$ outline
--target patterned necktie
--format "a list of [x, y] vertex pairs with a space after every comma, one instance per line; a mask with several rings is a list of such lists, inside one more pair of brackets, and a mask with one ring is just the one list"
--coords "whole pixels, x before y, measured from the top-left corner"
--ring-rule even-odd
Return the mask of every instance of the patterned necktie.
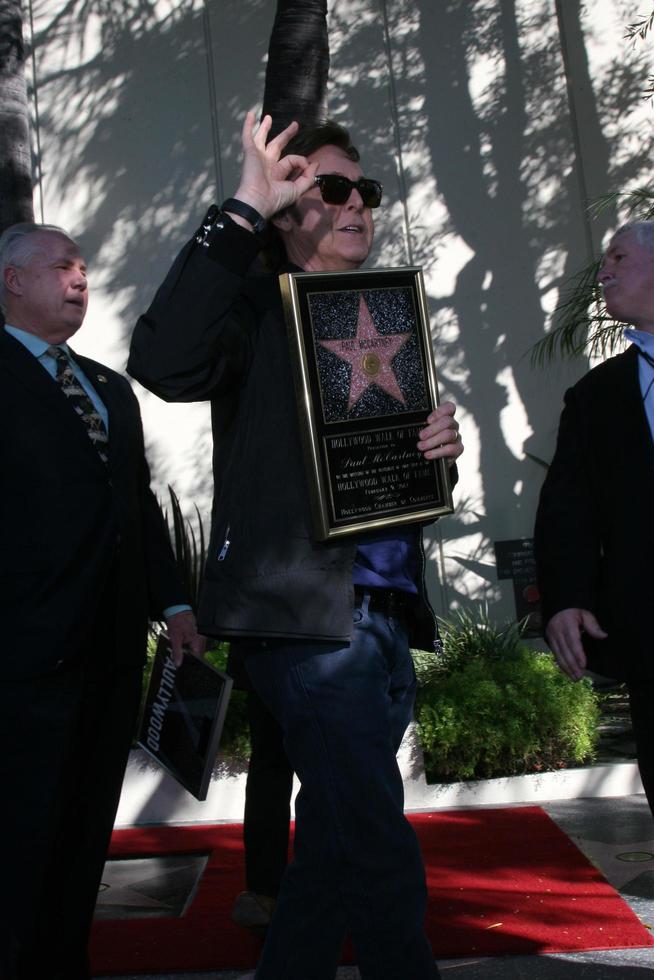
[[55, 346], [49, 346], [46, 352], [56, 360], [56, 379], [67, 399], [85, 426], [87, 433], [104, 464], [108, 464], [108, 434], [102, 419], [86, 392], [74, 374], [67, 355], [62, 348]]

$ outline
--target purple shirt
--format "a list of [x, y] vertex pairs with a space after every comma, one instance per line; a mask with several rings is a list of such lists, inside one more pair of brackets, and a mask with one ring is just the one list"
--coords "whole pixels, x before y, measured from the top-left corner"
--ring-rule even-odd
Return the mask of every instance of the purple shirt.
[[353, 585], [364, 588], [381, 588], [418, 594], [417, 577], [419, 569], [419, 537], [421, 530], [419, 525], [406, 525], [381, 530], [368, 533], [357, 541], [357, 549], [353, 566]]

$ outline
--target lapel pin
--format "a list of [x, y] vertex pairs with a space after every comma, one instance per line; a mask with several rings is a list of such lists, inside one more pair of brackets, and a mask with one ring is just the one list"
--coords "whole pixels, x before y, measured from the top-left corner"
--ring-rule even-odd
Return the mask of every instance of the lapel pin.
[[97, 380], [102, 383], [107, 383], [108, 380], [107, 377], [101, 374], [97, 374]]

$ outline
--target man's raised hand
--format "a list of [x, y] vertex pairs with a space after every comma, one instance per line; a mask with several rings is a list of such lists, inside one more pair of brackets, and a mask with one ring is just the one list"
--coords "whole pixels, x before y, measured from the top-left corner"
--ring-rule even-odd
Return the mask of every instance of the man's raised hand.
[[242, 130], [243, 162], [240, 182], [234, 197], [256, 209], [264, 218], [268, 218], [280, 210], [295, 203], [299, 197], [313, 186], [318, 163], [309, 163], [304, 156], [293, 154], [281, 157], [282, 152], [292, 137], [298, 132], [299, 125], [294, 121], [273, 139], [268, 139], [272, 124], [272, 118], [267, 114], [257, 127], [255, 113], [251, 109], [246, 116]]

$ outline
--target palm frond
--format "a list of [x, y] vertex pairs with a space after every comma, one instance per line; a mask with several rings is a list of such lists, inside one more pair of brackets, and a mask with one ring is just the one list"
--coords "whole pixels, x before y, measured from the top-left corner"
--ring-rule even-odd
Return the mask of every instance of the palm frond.
[[648, 16], [632, 23], [627, 25], [625, 39], [635, 42], [637, 40], [645, 40], [647, 35], [654, 25], [654, 10]]
[[565, 360], [583, 355], [587, 351], [589, 332], [592, 327], [606, 317], [601, 290], [597, 282], [597, 275], [600, 265], [599, 260], [595, 260], [584, 267], [567, 281], [562, 290], [563, 297], [554, 313], [554, 328], [531, 348], [531, 366], [543, 367], [560, 357]]
[[172, 518], [172, 529], [169, 522], [167, 511], [164, 511], [178, 570], [194, 610], [197, 610], [198, 602], [206, 556], [205, 536], [202, 518], [196, 505], [195, 509], [198, 529], [197, 537], [191, 522], [183, 514], [179, 500], [173, 489], [169, 484], [170, 507]]
[[520, 647], [526, 626], [526, 620], [516, 623], [509, 622], [501, 626], [491, 620], [487, 604], [483, 604], [473, 611], [466, 608], [461, 608], [454, 611], [450, 619], [439, 619], [439, 628], [443, 642], [443, 653], [437, 658], [431, 657], [431, 668], [432, 676], [460, 669], [463, 665], [478, 657], [496, 659], [509, 660]]
[[597, 218], [608, 210], [614, 211], [621, 210], [627, 219], [634, 218], [641, 221], [650, 220], [654, 215], [654, 190], [647, 187], [626, 191], [619, 191], [600, 196], [589, 205], [588, 211], [592, 218]]
[[[562, 298], [554, 312], [554, 328], [531, 348], [530, 359], [532, 366], [542, 368], [559, 358], [569, 360], [581, 356], [606, 357], [614, 353], [620, 346], [624, 325], [611, 318], [606, 310], [602, 291], [597, 281], [601, 260], [597, 259], [587, 264], [563, 284], [561, 292]], [[626, 220], [646, 221], [654, 218], [654, 189], [645, 187], [627, 191], [618, 191], [598, 197], [588, 208], [591, 217], [596, 218], [609, 211], [620, 211]]]
[[525, 450], [525, 456], [530, 459], [538, 465], [546, 470], [549, 469], [549, 463], [545, 460]]

